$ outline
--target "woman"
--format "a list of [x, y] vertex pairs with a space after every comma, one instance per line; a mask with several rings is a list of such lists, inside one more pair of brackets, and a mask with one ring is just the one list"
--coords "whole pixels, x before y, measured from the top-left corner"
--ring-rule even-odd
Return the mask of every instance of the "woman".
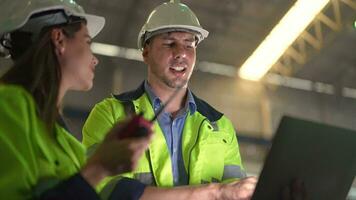
[[[119, 126], [110, 131], [107, 137], [90, 158], [86, 162], [84, 149], [78, 141], [69, 134], [61, 122], [59, 112], [59, 108], [66, 91], [73, 90], [87, 91], [92, 87], [95, 67], [99, 62], [90, 49], [91, 39], [101, 30], [104, 24], [104, 18], [85, 14], [82, 8], [72, 0], [30, 0], [24, 1], [2, 0], [0, 4], [2, 16], [7, 16], [0, 18], [1, 45], [8, 50], [15, 64], [0, 80], [0, 199], [27, 199], [31, 198], [48, 199], [99, 199], [94, 188], [105, 177], [132, 170], [136, 165], [137, 161], [149, 144], [149, 138], [118, 140], [117, 134], [123, 129]], [[143, 192], [144, 185], [137, 185]]]

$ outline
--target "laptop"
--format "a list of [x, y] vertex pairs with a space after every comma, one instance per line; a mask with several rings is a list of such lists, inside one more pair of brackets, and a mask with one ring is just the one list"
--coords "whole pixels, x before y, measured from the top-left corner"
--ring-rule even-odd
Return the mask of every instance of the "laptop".
[[267, 157], [253, 196], [252, 200], [278, 200], [281, 196], [281, 190], [297, 178], [304, 182], [308, 200], [344, 200], [346, 199], [356, 174], [356, 131], [349, 130], [332, 126], [285, 116], [281, 121], [278, 129], [276, 133], [269, 153]]

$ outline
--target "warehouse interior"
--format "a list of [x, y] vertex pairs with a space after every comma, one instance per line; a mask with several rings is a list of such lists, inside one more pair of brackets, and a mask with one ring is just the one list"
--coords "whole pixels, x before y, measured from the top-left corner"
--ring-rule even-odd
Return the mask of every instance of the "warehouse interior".
[[[197, 51], [197, 60], [194, 73], [189, 83], [190, 90], [226, 115], [232, 122], [236, 130], [245, 169], [249, 175], [259, 176], [265, 159], [282, 116], [286, 115], [349, 129], [356, 131], [356, 0], [327, 0], [326, 3], [307, 25], [292, 41], [269, 67], [266, 73], [259, 78], [249, 78], [242, 74], [242, 68], [268, 37], [283, 18], [299, 2], [295, 0], [181, 0], [195, 12], [204, 28], [209, 31], [209, 37], [199, 44]], [[89, 92], [72, 92], [66, 96], [63, 111], [67, 124], [78, 139], [81, 140], [81, 130], [84, 123], [94, 105], [110, 95], [134, 89], [146, 78], [147, 68], [143, 62], [141, 52], [137, 47], [137, 36], [150, 11], [163, 2], [162, 0], [113, 0], [109, 1], [91, 0], [77, 0], [87, 11], [106, 17], [105, 29], [95, 38], [91, 48], [101, 63], [96, 67], [94, 86]], [[0, 75], [11, 67], [11, 61], [7, 59], [0, 59]], [[356, 200], [356, 179], [347, 198]], [[289, 23], [290, 28], [296, 24]]]

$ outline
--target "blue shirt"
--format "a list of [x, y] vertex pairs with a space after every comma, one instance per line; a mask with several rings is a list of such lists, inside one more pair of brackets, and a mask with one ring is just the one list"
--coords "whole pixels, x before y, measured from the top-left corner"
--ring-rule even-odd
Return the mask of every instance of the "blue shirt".
[[[185, 122], [188, 112], [191, 116], [196, 110], [196, 105], [192, 93], [188, 89], [187, 95], [187, 99], [184, 107], [178, 113], [174, 119], [170, 113], [164, 112], [158, 117], [158, 122], [162, 130], [165, 137], [168, 148], [170, 153], [172, 165], [173, 181], [175, 186], [180, 185], [188, 185], [188, 176], [184, 166], [184, 163], [182, 153], [182, 135]], [[157, 112], [160, 107], [162, 102], [154, 93], [147, 81], [145, 81], [144, 86], [152, 105], [155, 112]]]

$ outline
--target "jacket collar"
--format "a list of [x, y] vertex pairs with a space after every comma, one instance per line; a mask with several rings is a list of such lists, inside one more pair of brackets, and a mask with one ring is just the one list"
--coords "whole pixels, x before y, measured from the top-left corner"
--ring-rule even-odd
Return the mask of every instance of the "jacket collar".
[[[203, 100], [198, 98], [194, 93], [192, 93], [197, 109], [197, 111], [207, 118], [210, 122], [214, 122], [220, 119], [223, 115], [224, 114], [216, 110], [211, 106]], [[130, 91], [117, 95], [113, 95], [117, 100], [125, 102], [131, 102], [138, 99], [138, 98], [142, 96], [145, 92], [144, 82], [142, 82], [139, 87], [135, 90]]]

